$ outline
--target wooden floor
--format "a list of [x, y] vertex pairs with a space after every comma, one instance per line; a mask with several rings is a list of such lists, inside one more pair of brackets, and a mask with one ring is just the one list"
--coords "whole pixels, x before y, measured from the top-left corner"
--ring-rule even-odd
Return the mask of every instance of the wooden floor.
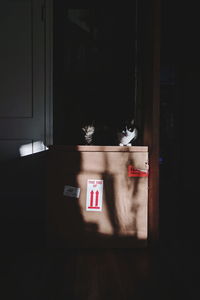
[[0, 299], [23, 299], [32, 300], [43, 299], [53, 300], [68, 299], [72, 300], [76, 299], [99, 300], [113, 299], [117, 300], [142, 299], [157, 299], [161, 300], [180, 299], [187, 297], [189, 299], [197, 299], [196, 293], [199, 288], [198, 277], [199, 279], [199, 269], [195, 266], [199, 251], [194, 252], [188, 251], [188, 246], [181, 245], [181, 249], [176, 245], [169, 244], [156, 247], [150, 251], [137, 249], [137, 250], [116, 249], [102, 250], [85, 250], [75, 249], [59, 251], [48, 251], [44, 249], [27, 249], [15, 251], [15, 249], [11, 249], [1, 254], [1, 281], [2, 285]]

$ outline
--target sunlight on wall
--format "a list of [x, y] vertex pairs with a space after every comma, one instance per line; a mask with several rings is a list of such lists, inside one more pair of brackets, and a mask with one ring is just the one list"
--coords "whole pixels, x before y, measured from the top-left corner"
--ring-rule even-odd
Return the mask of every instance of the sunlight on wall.
[[48, 150], [48, 146], [47, 148], [42, 141], [38, 141], [31, 143], [20, 146], [19, 150], [20, 154], [20, 156], [24, 156], [31, 155], [31, 154], [43, 151]]

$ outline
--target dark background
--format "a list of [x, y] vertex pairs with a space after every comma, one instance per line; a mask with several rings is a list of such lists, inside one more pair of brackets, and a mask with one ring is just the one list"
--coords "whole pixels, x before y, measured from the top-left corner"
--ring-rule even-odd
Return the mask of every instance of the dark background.
[[94, 120], [102, 125], [104, 124], [113, 127], [119, 126], [123, 120], [135, 114], [134, 108], [135, 78], [135, 67], [136, 54], [135, 50], [136, 28], [136, 14], [135, 1], [133, 1], [133, 9], [123, 9], [119, 6], [94, 9], [69, 9], [66, 1], [55, 1], [54, 6], [54, 100], [54, 144], [60, 144], [75, 145], [80, 144], [80, 137], [81, 127], [88, 122], [90, 123]]
[[162, 1], [161, 28], [161, 67], [160, 90], [160, 177], [161, 181], [160, 190], [160, 203], [161, 217], [160, 215], [161, 227], [169, 238], [172, 234], [174, 240], [181, 240], [189, 244], [193, 242], [196, 248], [196, 239], [198, 235], [198, 211], [197, 207], [198, 203], [198, 143], [198, 104], [200, 95], [199, 90], [200, 74], [199, 41], [199, 20], [197, 11], [195, 6], [189, 6], [183, 3], [176, 1]]
[[[101, 251], [97, 249], [85, 251], [78, 249], [56, 252], [47, 252], [44, 247], [43, 222], [35, 226], [34, 221], [27, 224], [21, 217], [17, 224], [10, 222], [10, 226], [4, 227], [2, 239], [3, 254], [1, 258], [2, 266], [1, 278], [3, 283], [2, 293], [6, 292], [7, 299], [44, 299], [110, 299], [145, 299], [152, 297], [159, 299], [180, 299], [185, 296], [191, 299], [199, 298], [196, 294], [199, 290], [199, 250], [198, 241], [199, 237], [198, 154], [199, 103], [200, 96], [199, 21], [198, 8], [193, 2], [183, 3], [183, 1], [161, 0], [161, 42], [160, 99], [160, 239], [155, 248], [147, 251], [127, 250], [117, 250]], [[135, 103], [130, 103], [134, 88], [134, 79], [130, 85], [129, 75], [134, 76], [128, 65], [135, 67], [135, 63], [124, 51], [133, 47], [131, 43], [124, 48], [119, 40], [127, 43], [120, 26], [122, 22], [127, 35], [131, 35], [135, 28], [129, 27], [131, 16], [129, 9], [111, 22], [115, 23], [113, 36], [114, 57], [107, 48], [109, 41], [100, 41], [104, 48], [100, 50], [96, 43], [101, 40], [101, 33], [111, 36], [108, 27], [111, 20], [106, 17], [105, 9], [98, 9], [98, 16], [90, 15], [98, 28], [98, 18], [103, 14], [106, 26], [99, 29], [99, 38], [94, 40], [95, 32], [92, 37], [71, 24], [67, 25], [77, 38], [75, 41], [70, 34], [68, 40], [76, 50], [80, 48], [80, 40], [87, 45], [89, 53], [68, 53], [69, 61], [64, 62], [68, 69], [67, 74], [63, 62], [63, 52], [66, 48], [63, 37], [66, 31], [62, 18], [55, 19], [59, 34], [55, 36], [54, 85], [54, 144], [76, 143], [80, 119], [84, 111], [84, 119], [90, 119], [91, 111], [86, 108], [96, 99], [101, 99], [108, 110], [104, 117], [106, 122], [111, 121], [115, 122], [129, 110], [135, 111]], [[83, 54], [91, 60], [100, 54], [101, 58], [99, 65], [84, 59], [78, 67], [81, 72], [77, 71], [72, 59], [75, 54], [79, 57]], [[41, 168], [40, 160], [43, 156], [39, 155], [38, 166], [27, 158], [24, 163], [26, 168]], [[15, 170], [11, 175], [5, 169], [2, 174], [15, 181]], [[77, 107], [73, 97], [79, 100], [80, 108]], [[81, 102], [83, 93], [87, 94], [86, 100]], [[119, 58], [122, 54], [125, 59], [125, 65]], [[60, 13], [65, 14], [61, 7], [65, 1], [61, 1]], [[103, 77], [103, 87], [98, 86]], [[27, 203], [26, 210], [33, 211]], [[92, 87], [89, 83], [91, 79], [95, 82]], [[93, 68], [86, 72], [88, 64]], [[22, 176], [26, 183], [26, 175]], [[116, 31], [122, 34], [116, 36]], [[96, 73], [96, 68], [102, 71]], [[112, 70], [109, 74], [105, 70]], [[54, 1], [57, 6], [59, 1]], [[41, 186], [35, 188], [41, 190]]]

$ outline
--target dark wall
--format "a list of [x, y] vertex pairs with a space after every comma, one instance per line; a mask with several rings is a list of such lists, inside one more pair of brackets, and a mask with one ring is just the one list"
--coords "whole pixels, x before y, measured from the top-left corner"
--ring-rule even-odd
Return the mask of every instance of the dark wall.
[[197, 195], [198, 191], [198, 142], [198, 105], [200, 98], [200, 94], [199, 87], [200, 83], [199, 34], [199, 20], [196, 6], [189, 6], [181, 2], [162, 0], [161, 49], [161, 126], [160, 134], [161, 160], [160, 170], [161, 174], [160, 206], [161, 212], [161, 226], [162, 232], [168, 236], [174, 235], [176, 239], [181, 239], [187, 242], [194, 238], [197, 234], [198, 222], [198, 199]]

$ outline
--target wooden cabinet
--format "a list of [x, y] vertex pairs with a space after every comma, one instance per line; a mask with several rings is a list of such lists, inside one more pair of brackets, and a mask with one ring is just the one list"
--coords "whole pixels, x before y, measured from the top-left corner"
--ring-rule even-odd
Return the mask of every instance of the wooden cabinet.
[[[146, 245], [148, 233], [148, 148], [144, 146], [125, 147], [115, 146], [54, 146], [49, 149], [48, 156], [47, 193], [47, 236], [49, 245], [55, 247], [63, 245], [69, 247], [133, 247]], [[89, 186], [88, 179], [95, 183], [95, 180], [102, 181], [103, 185], [102, 192], [97, 195], [103, 199], [95, 199], [95, 185], [94, 188], [94, 199], [87, 199], [92, 195], [86, 190]], [[94, 200], [91, 205], [95, 206], [96, 200], [102, 201], [102, 210], [87, 210], [87, 205], [86, 201]], [[72, 187], [72, 195], [63, 192], [66, 187]], [[76, 194], [80, 188], [80, 195]], [[74, 198], [73, 191], [75, 191], [75, 196]]]

